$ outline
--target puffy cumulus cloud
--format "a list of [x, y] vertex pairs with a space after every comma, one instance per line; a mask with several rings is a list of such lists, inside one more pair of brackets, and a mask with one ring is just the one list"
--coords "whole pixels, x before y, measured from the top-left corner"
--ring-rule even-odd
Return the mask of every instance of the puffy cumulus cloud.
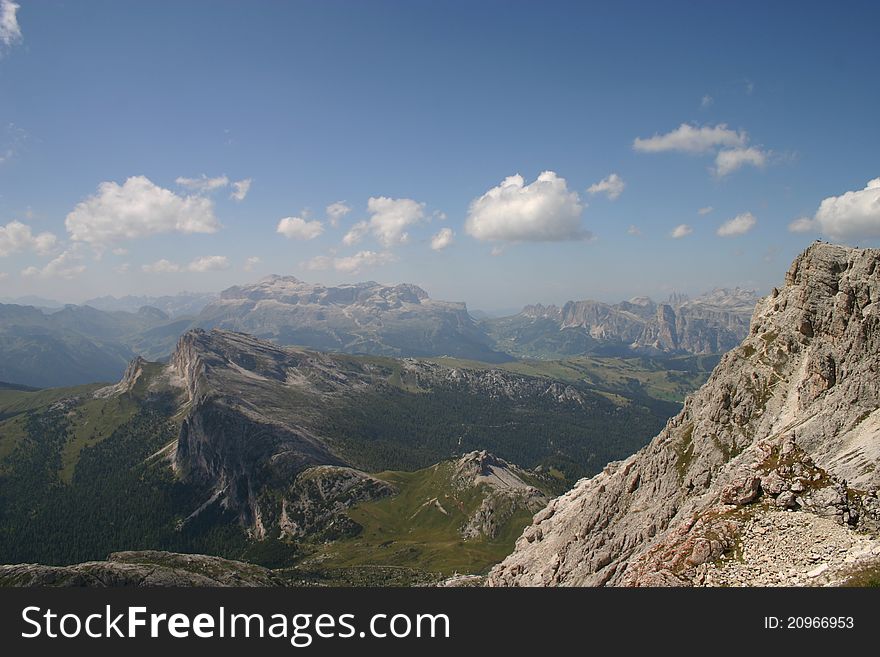
[[113, 271], [118, 274], [127, 274], [130, 270], [130, 263], [123, 263], [113, 268]]
[[231, 199], [240, 202], [245, 199], [250, 189], [253, 180], [251, 178], [247, 178], [232, 183], [233, 190], [230, 196]]
[[139, 238], [167, 232], [194, 233], [214, 233], [220, 226], [215, 216], [211, 200], [197, 195], [183, 197], [156, 185], [144, 176], [129, 177], [122, 185], [112, 181], [100, 183], [96, 194], [79, 203], [66, 217], [65, 225], [72, 240], [91, 243], [98, 246], [116, 241]]
[[308, 221], [300, 217], [287, 217], [281, 219], [277, 226], [276, 232], [284, 236], [289, 239], [304, 240], [310, 240], [316, 238], [323, 233], [324, 229], [323, 224], [319, 221]]
[[261, 262], [261, 258], [257, 256], [253, 256], [248, 258], [247, 258], [243, 267], [243, 271], [249, 272], [256, 268]]
[[625, 188], [625, 183], [621, 177], [616, 173], [611, 173], [610, 175], [598, 182], [590, 186], [587, 190], [589, 194], [593, 195], [601, 193], [605, 193], [609, 200], [615, 200], [621, 195]]
[[577, 193], [568, 189], [566, 180], [552, 171], [545, 171], [531, 184], [526, 185], [522, 176], [518, 174], [505, 178], [502, 183], [471, 202], [465, 225], [466, 232], [476, 239], [489, 241], [512, 242], [560, 241], [588, 239], [591, 235], [581, 227], [581, 217], [584, 207]]
[[317, 256], [302, 264], [308, 270], [325, 270], [332, 269], [342, 273], [354, 274], [365, 268], [386, 264], [394, 261], [394, 255], [389, 252], [379, 252], [364, 250], [353, 255], [344, 257]]
[[697, 214], [701, 216], [705, 216], [713, 212], [714, 208], [711, 206], [706, 206], [698, 209]]
[[657, 134], [648, 138], [636, 138], [633, 143], [633, 149], [643, 152], [680, 152], [698, 155], [703, 154], [715, 153], [715, 166], [711, 169], [718, 178], [723, 177], [747, 165], [763, 168], [767, 164], [770, 152], [749, 144], [748, 134], [744, 131], [735, 131], [728, 128], [726, 124], [701, 126], [682, 124], [676, 130], [663, 134]]
[[634, 225], [630, 225], [627, 229], [627, 234], [632, 236], [636, 236], [637, 237], [642, 235], [642, 231], [636, 226]]
[[755, 147], [746, 147], [748, 148], [725, 149], [718, 152], [715, 161], [715, 173], [718, 177], [722, 177], [739, 169], [744, 166], [749, 165], [759, 168], [763, 168], [767, 164], [768, 154], [764, 151]]
[[226, 175], [212, 178], [207, 177], [204, 173], [200, 177], [194, 178], [178, 177], [175, 181], [177, 184], [188, 189], [202, 193], [209, 193], [225, 187], [229, 185], [229, 179]]
[[680, 224], [671, 231], [670, 236], [675, 239], [680, 239], [689, 235], [693, 232], [692, 227], [687, 224]]
[[706, 109], [713, 105], [714, 101], [713, 97], [707, 94], [702, 97], [700, 105], [701, 109]]
[[750, 212], [744, 212], [725, 222], [717, 229], [716, 234], [721, 237], [730, 237], [743, 235], [751, 230], [757, 223], [756, 217]]
[[788, 230], [793, 233], [804, 233], [813, 232], [818, 229], [818, 225], [816, 221], [809, 217], [801, 217], [791, 221], [788, 225]]
[[359, 243], [369, 232], [370, 226], [368, 221], [360, 221], [353, 225], [347, 232], [343, 238], [343, 243], [348, 246], [349, 246]]
[[24, 251], [32, 251], [40, 255], [49, 255], [58, 243], [55, 235], [49, 232], [43, 232], [35, 235], [30, 226], [18, 221], [12, 221], [4, 226], [0, 226], [0, 256], [5, 256]]
[[405, 244], [408, 240], [407, 228], [422, 221], [425, 216], [425, 204], [406, 198], [396, 199], [385, 197], [370, 197], [368, 201], [368, 211], [371, 215], [367, 223], [367, 229], [386, 249], [398, 244]]
[[197, 258], [187, 265], [187, 270], [193, 272], [199, 273], [213, 271], [221, 271], [229, 268], [228, 258], [225, 256], [214, 255]]
[[[17, 18], [17, 11], [21, 6], [11, 0], [0, 0], [0, 43], [4, 48], [8, 48], [21, 42], [23, 38], [21, 30]], [[0, 55], [2, 55], [2, 49], [0, 49]]]
[[188, 272], [201, 273], [224, 270], [229, 268], [228, 258], [224, 256], [215, 255], [213, 256], [206, 256], [197, 258], [185, 265], [181, 265], [165, 259], [161, 259], [153, 263], [142, 266], [142, 271], [149, 273], [169, 273]]
[[880, 238], [880, 177], [869, 181], [863, 189], [855, 191], [849, 191], [839, 196], [828, 197], [821, 202], [814, 219], [822, 233], [834, 239], [847, 239], [856, 240]]
[[372, 235], [383, 247], [388, 248], [401, 244], [405, 244], [409, 239], [408, 228], [425, 220], [425, 204], [408, 198], [397, 199], [386, 197], [369, 197], [367, 209], [371, 216], [368, 220], [358, 222], [352, 226], [343, 238], [343, 243], [350, 246], [359, 243], [368, 235]]
[[80, 256], [71, 250], [67, 250], [46, 264], [43, 268], [32, 266], [21, 271], [22, 277], [49, 279], [55, 278], [68, 279], [72, 279], [84, 272], [86, 268], [81, 262]]
[[166, 259], [161, 259], [153, 263], [144, 265], [143, 265], [141, 270], [147, 273], [175, 273], [182, 270], [181, 266]]
[[327, 206], [325, 210], [326, 215], [329, 222], [333, 227], [337, 227], [342, 219], [352, 211], [352, 208], [344, 201], [337, 201]]
[[746, 132], [730, 130], [725, 123], [712, 126], [695, 126], [683, 123], [676, 130], [663, 134], [658, 133], [648, 138], [636, 138], [633, 143], [633, 148], [638, 151], [645, 152], [662, 152], [671, 151], [698, 154], [710, 152], [719, 147], [744, 147], [748, 139]]
[[452, 229], [448, 228], [442, 228], [439, 232], [432, 236], [431, 241], [431, 249], [438, 251], [442, 250], [449, 246], [453, 243], [454, 233]]

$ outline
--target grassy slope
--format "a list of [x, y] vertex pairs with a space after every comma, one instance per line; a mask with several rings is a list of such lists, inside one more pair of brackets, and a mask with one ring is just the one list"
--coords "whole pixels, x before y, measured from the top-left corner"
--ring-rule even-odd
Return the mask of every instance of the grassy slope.
[[[487, 491], [482, 487], [459, 490], [451, 483], [452, 463], [444, 463], [414, 472], [387, 472], [376, 475], [396, 486], [400, 492], [392, 497], [355, 506], [348, 514], [364, 528], [357, 537], [322, 546], [306, 565], [315, 564], [326, 570], [368, 566], [391, 566], [445, 574], [483, 572], [509, 554], [517, 537], [531, 520], [532, 514], [524, 509], [517, 511], [503, 527], [496, 539], [464, 540], [458, 531], [479, 507]], [[446, 513], [439, 509], [436, 500]]]

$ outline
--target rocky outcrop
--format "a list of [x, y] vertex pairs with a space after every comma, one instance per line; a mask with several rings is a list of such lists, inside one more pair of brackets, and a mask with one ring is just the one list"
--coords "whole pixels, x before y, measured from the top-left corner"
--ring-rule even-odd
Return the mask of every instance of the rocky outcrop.
[[[859, 249], [816, 243], [796, 259], [786, 275], [784, 285], [757, 304], [746, 340], [724, 356], [707, 383], [685, 402], [684, 408], [646, 448], [624, 461], [611, 464], [599, 475], [583, 481], [540, 511], [518, 541], [515, 551], [489, 574], [490, 585], [687, 585], [705, 583], [707, 568], [738, 551], [746, 528], [777, 512], [809, 513], [851, 531], [877, 532], [880, 517], [876, 491], [880, 485], [880, 389], [876, 385], [880, 359], [880, 250]], [[809, 554], [810, 543], [800, 547]]]
[[463, 456], [454, 462], [452, 482], [454, 487], [460, 490], [475, 487], [484, 487], [486, 491], [479, 508], [471, 516], [461, 530], [461, 535], [466, 539], [485, 538], [496, 539], [500, 530], [518, 511], [524, 509], [532, 513], [543, 507], [547, 502], [547, 497], [541, 490], [523, 480], [527, 473], [484, 450], [472, 452]]
[[282, 536], [294, 539], [318, 541], [330, 541], [357, 535], [362, 529], [346, 512], [355, 504], [378, 500], [396, 493], [396, 489], [386, 482], [351, 468], [327, 466], [317, 466], [309, 469], [298, 475], [294, 483], [283, 496], [281, 517], [279, 522]]
[[283, 583], [272, 572], [262, 567], [212, 556], [151, 551], [113, 553], [104, 561], [90, 562], [66, 566], [51, 566], [36, 564], [0, 565], [0, 587], [90, 587], [95, 588], [118, 587], [238, 587], [277, 586]]

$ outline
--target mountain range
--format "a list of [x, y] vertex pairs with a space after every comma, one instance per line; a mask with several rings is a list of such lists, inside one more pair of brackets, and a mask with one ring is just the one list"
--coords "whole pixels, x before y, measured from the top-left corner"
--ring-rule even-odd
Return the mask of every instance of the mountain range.
[[690, 300], [679, 296], [659, 305], [644, 297], [613, 305], [591, 301], [570, 302], [562, 306], [527, 306], [519, 315], [476, 321], [463, 303], [432, 300], [422, 288], [408, 284], [386, 286], [373, 282], [328, 286], [306, 283], [292, 277], [270, 276], [254, 284], [232, 287], [216, 296], [190, 293], [164, 297], [97, 298], [82, 306], [69, 305], [59, 309], [0, 304], [0, 381], [43, 387], [72, 385], [119, 379], [128, 361], [137, 354], [151, 360], [168, 359], [182, 333], [194, 328], [242, 331], [281, 345], [300, 346], [327, 351], [397, 357], [448, 357], [499, 364], [522, 357], [553, 359], [585, 355], [638, 356], [721, 353], [743, 337], [755, 299], [753, 292], [721, 290]]
[[184, 333], [167, 363], [132, 359], [119, 383], [38, 390], [0, 389], [0, 561], [59, 565], [104, 558], [107, 554], [134, 549], [199, 552], [275, 566], [297, 565], [298, 572], [377, 565], [405, 565], [418, 575], [485, 569], [504, 556], [533, 513], [579, 476], [599, 472], [609, 460], [625, 457], [655, 433], [679, 406], [623, 385], [606, 391], [580, 378], [567, 380], [485, 366], [327, 353], [280, 346], [238, 332], [193, 329]]
[[608, 355], [680, 353], [705, 354], [724, 353], [745, 338], [757, 298], [753, 290], [719, 289], [693, 299], [683, 295], [671, 295], [667, 302], [657, 303], [645, 296], [614, 304], [592, 301], [570, 301], [562, 306], [528, 305], [516, 316], [482, 320], [482, 324], [497, 349], [519, 357], [560, 358], [587, 353]]
[[[0, 562], [0, 585], [115, 585], [141, 582], [183, 585], [424, 584], [515, 586], [733, 586], [875, 584], [880, 580], [880, 392], [875, 384], [880, 364], [880, 251], [816, 243], [795, 260], [781, 285], [758, 303], [745, 339], [721, 357], [707, 381], [680, 406], [660, 399], [691, 379], [648, 376], [647, 359], [583, 357], [564, 361], [519, 361], [494, 365], [448, 358], [420, 359], [340, 354], [288, 347], [223, 329], [185, 331], [167, 363], [133, 358], [118, 384], [44, 390], [7, 385], [0, 388]], [[747, 295], [718, 292], [715, 305], [721, 313]], [[678, 357], [681, 368], [695, 367], [705, 356]], [[688, 309], [689, 300], [672, 299], [669, 305]]]

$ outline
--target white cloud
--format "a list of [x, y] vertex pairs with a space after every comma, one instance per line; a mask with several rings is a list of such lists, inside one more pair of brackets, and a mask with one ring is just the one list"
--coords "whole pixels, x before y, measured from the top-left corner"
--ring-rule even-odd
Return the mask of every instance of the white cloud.
[[711, 206], [706, 206], [698, 209], [697, 213], [701, 216], [705, 216], [713, 212], [714, 208]]
[[0, 226], [0, 257], [24, 251], [32, 251], [40, 255], [49, 255], [56, 245], [57, 239], [55, 235], [49, 232], [45, 232], [34, 235], [30, 226], [18, 221], [12, 221], [4, 226]]
[[250, 178], [232, 182], [233, 191], [230, 195], [230, 198], [236, 201], [242, 201], [246, 198], [253, 180]]
[[493, 257], [498, 257], [504, 254], [504, 247], [500, 246], [493, 246], [489, 254]]
[[128, 254], [129, 250], [125, 248], [119, 247], [118, 248], [114, 248], [112, 251], [113, 255], [120, 256], [124, 256]]
[[647, 152], [659, 152], [672, 151], [698, 154], [710, 152], [719, 147], [744, 147], [748, 139], [746, 132], [729, 130], [726, 124], [698, 127], [683, 123], [677, 129], [665, 134], [657, 134], [648, 138], [636, 138], [633, 143], [633, 148], [638, 151]]
[[193, 272], [202, 273], [212, 271], [221, 271], [229, 268], [228, 258], [224, 256], [214, 255], [201, 257], [194, 260], [187, 266], [187, 270]]
[[386, 248], [407, 242], [408, 238], [407, 228], [421, 221], [424, 217], [425, 204], [408, 198], [396, 199], [385, 197], [370, 197], [368, 201], [368, 210], [371, 215], [369, 222], [370, 230], [379, 242]]
[[249, 272], [253, 270], [256, 266], [260, 264], [261, 258], [257, 256], [254, 256], [247, 258], [243, 267], [243, 271]]
[[72, 279], [85, 271], [86, 267], [81, 264], [80, 257], [73, 252], [69, 250], [62, 253], [48, 263], [42, 269], [32, 266], [22, 270], [21, 274], [25, 277], [49, 279], [55, 278]]
[[288, 239], [309, 240], [316, 238], [323, 233], [324, 229], [322, 222], [318, 221], [308, 221], [300, 217], [287, 217], [281, 219], [277, 226], [276, 232], [283, 235]]
[[358, 222], [350, 228], [343, 239], [343, 243], [350, 246], [358, 243], [370, 233], [384, 248], [390, 248], [396, 245], [407, 243], [409, 235], [407, 231], [409, 227], [422, 221], [425, 217], [425, 204], [406, 198], [396, 199], [385, 197], [370, 197], [368, 201], [369, 220]]
[[6, 272], [0, 272], [0, 280], [6, 280], [9, 276], [10, 275]]
[[229, 266], [228, 257], [215, 255], [200, 257], [195, 259], [186, 265], [181, 265], [170, 261], [166, 259], [162, 259], [153, 263], [142, 266], [142, 271], [149, 273], [175, 273], [187, 271], [197, 273], [203, 273], [211, 271], [218, 271], [228, 269]]
[[701, 109], [705, 109], [709, 107], [714, 103], [714, 98], [710, 95], [707, 94], [702, 97], [700, 105]]
[[125, 274], [129, 272], [130, 268], [130, 263], [123, 263], [114, 268], [114, 272], [120, 274]]
[[729, 174], [746, 165], [751, 165], [761, 169], [766, 165], [768, 153], [756, 147], [748, 147], [746, 148], [724, 149], [717, 153], [715, 161], [715, 173], [719, 178]]
[[823, 233], [834, 239], [850, 239], [855, 240], [880, 238], [880, 177], [868, 181], [864, 189], [846, 192], [842, 195], [825, 198], [821, 203], [814, 219]]
[[175, 181], [178, 185], [200, 193], [208, 193], [225, 187], [229, 185], [229, 181], [228, 177], [224, 175], [219, 177], [209, 178], [203, 173], [200, 177], [194, 178], [178, 177]]
[[748, 232], [756, 225], [757, 221], [756, 217], [750, 212], [746, 212], [738, 215], [722, 224], [716, 231], [717, 235], [721, 237], [726, 237], [739, 236]]
[[343, 257], [317, 256], [302, 264], [308, 270], [324, 270], [333, 269], [342, 273], [353, 274], [357, 273], [364, 268], [386, 264], [394, 261], [394, 255], [389, 252], [377, 252], [365, 250], [351, 256]]
[[604, 192], [609, 200], [615, 200], [621, 195], [625, 188], [625, 183], [621, 177], [615, 173], [611, 173], [610, 175], [598, 182], [590, 186], [587, 190], [589, 194], [593, 195]]
[[505, 178], [499, 186], [492, 188], [480, 197], [471, 202], [465, 228], [468, 234], [479, 240], [512, 242], [577, 240], [589, 238], [590, 234], [581, 227], [581, 217], [584, 207], [577, 193], [568, 190], [566, 180], [552, 171], [545, 171], [531, 184], [525, 185], [523, 177], [518, 174]]
[[795, 233], [802, 233], [813, 232], [818, 229], [818, 223], [813, 219], [809, 217], [800, 217], [789, 223], [788, 228], [789, 231]]
[[454, 232], [449, 227], [443, 228], [431, 238], [431, 250], [439, 251], [444, 249], [453, 243]]
[[642, 232], [638, 227], [634, 225], [630, 225], [627, 229], [627, 234], [628, 234], [632, 236], [641, 236]]
[[744, 131], [735, 131], [728, 128], [726, 124], [720, 124], [713, 126], [701, 126], [682, 124], [677, 129], [665, 134], [657, 134], [649, 138], [636, 138], [633, 143], [633, 148], [638, 151], [647, 152], [661, 152], [672, 151], [693, 154], [704, 154], [715, 153], [715, 165], [712, 171], [718, 177], [723, 177], [748, 164], [762, 169], [766, 164], [771, 153], [755, 146], [750, 146], [748, 134]]
[[348, 246], [351, 246], [358, 243], [368, 234], [370, 226], [368, 221], [360, 221], [352, 226], [343, 238], [343, 243]]
[[670, 236], [675, 239], [679, 239], [684, 237], [690, 235], [693, 231], [692, 227], [686, 224], [680, 224], [671, 231]]
[[182, 197], [156, 185], [144, 176], [129, 177], [121, 186], [113, 181], [100, 183], [96, 194], [79, 203], [66, 217], [65, 224], [72, 240], [100, 245], [121, 240], [138, 238], [168, 232], [193, 233], [214, 233], [220, 226], [214, 214], [212, 200], [199, 196]]
[[345, 201], [339, 201], [331, 204], [326, 207], [325, 212], [329, 222], [332, 227], [337, 227], [342, 219], [353, 210]]
[[330, 256], [319, 255], [314, 257], [309, 260], [302, 263], [303, 267], [309, 270], [316, 270], [316, 271], [333, 269], [334, 262], [334, 258]]
[[0, 0], [0, 42], [4, 47], [8, 48], [21, 42], [23, 38], [16, 14], [20, 6], [11, 0]]
[[142, 271], [149, 273], [175, 273], [181, 271], [181, 266], [166, 259], [162, 259], [153, 263], [142, 266]]

